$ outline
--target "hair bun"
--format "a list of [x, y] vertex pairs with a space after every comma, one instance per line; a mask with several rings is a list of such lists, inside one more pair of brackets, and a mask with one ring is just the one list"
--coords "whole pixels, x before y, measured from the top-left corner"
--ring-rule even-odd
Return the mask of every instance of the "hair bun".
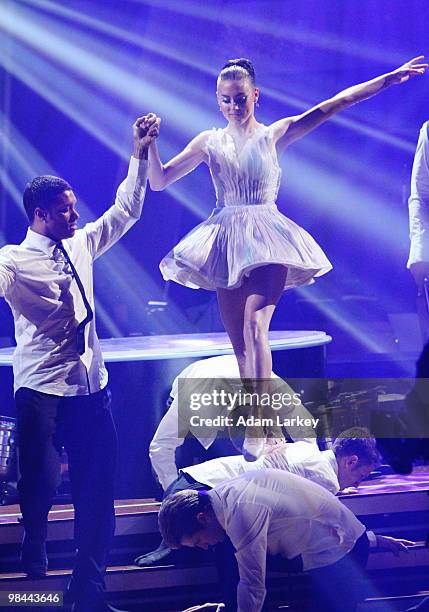
[[252, 63], [249, 59], [243, 58], [239, 58], [235, 59], [231, 59], [226, 62], [223, 66], [221, 70], [222, 73], [226, 69], [230, 68], [237, 67], [244, 69], [249, 75], [253, 83], [255, 83], [255, 72], [254, 67]]

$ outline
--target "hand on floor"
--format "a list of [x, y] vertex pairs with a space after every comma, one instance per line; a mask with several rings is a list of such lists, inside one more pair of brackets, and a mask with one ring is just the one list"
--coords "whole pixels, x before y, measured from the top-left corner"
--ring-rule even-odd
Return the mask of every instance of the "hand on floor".
[[196, 606], [189, 608], [182, 612], [196, 612], [202, 610], [214, 612], [219, 612], [225, 607], [223, 603], [207, 603], [205, 604]]
[[399, 539], [387, 536], [376, 535], [378, 549], [389, 551], [398, 556], [400, 552], [409, 552], [409, 547], [413, 547], [417, 544], [415, 542], [404, 539]]

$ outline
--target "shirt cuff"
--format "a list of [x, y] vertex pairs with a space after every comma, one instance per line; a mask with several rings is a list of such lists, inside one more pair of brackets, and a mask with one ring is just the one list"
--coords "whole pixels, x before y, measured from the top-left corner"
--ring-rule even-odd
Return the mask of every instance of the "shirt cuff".
[[128, 176], [132, 176], [136, 177], [147, 171], [150, 160], [137, 158], [132, 155], [129, 164]]
[[377, 538], [376, 534], [372, 531], [368, 530], [366, 533], [369, 541], [370, 548], [376, 548], [377, 546]]

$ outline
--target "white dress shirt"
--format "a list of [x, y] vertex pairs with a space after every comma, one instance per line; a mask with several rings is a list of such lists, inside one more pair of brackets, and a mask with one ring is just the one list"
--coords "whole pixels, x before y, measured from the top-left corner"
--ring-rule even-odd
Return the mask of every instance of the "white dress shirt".
[[[80, 356], [76, 349], [76, 327], [87, 315], [81, 294], [68, 266], [58, 261], [54, 241], [29, 229], [26, 237], [20, 245], [9, 245], [0, 249], [0, 296], [4, 296], [12, 310], [15, 324], [15, 336], [17, 344], [14, 355], [14, 381], [15, 391], [22, 387], [60, 396], [73, 396], [97, 392], [105, 387], [108, 378], [97, 337], [94, 318], [85, 328], [86, 351]], [[145, 193], [148, 161], [131, 157], [127, 179], [118, 188], [114, 204], [100, 218], [77, 231], [73, 237], [62, 242], [71, 259], [82, 282], [88, 301], [94, 311], [93, 278], [93, 261], [111, 247], [140, 217]]]
[[421, 128], [413, 165], [411, 181], [411, 192], [409, 200], [409, 211], [410, 237], [411, 243], [409, 257], [407, 265], [408, 269], [413, 264], [419, 262], [429, 262], [429, 155], [428, 122], [425, 122]]
[[178, 408], [179, 404], [178, 395], [179, 378], [195, 378], [208, 380], [208, 387], [206, 391], [210, 391], [210, 380], [214, 378], [239, 378], [239, 371], [237, 361], [234, 355], [224, 355], [201, 360], [191, 364], [183, 370], [174, 380], [170, 394], [173, 400], [168, 410], [161, 421], [150, 444], [149, 453], [152, 466], [163, 489], [166, 490], [171, 483], [177, 478], [178, 474], [175, 459], [175, 450], [184, 443], [184, 437], [179, 437], [179, 431], [190, 430], [203, 447], [207, 450], [213, 443], [216, 438], [217, 431], [212, 427], [210, 431], [211, 435], [206, 438], [201, 438], [202, 428], [189, 428], [187, 422], [179, 423], [180, 416]]
[[240, 577], [237, 593], [238, 612], [259, 612], [262, 608], [266, 592], [265, 586], [266, 558], [267, 553], [274, 555], [280, 554], [289, 559], [301, 555], [304, 570], [331, 565], [346, 555], [365, 531], [364, 525], [337, 498], [317, 484], [290, 473], [269, 469], [261, 471], [248, 473], [220, 485], [208, 492], [217, 519], [228, 535], [236, 551]]
[[262, 470], [269, 468], [277, 469], [296, 474], [317, 483], [335, 495], [340, 489], [338, 478], [338, 465], [333, 450], [320, 451], [314, 438], [290, 443], [282, 443], [254, 462], [247, 462], [242, 455], [216, 458], [206, 462], [180, 469], [180, 471], [190, 475], [195, 480], [212, 488], [225, 481], [251, 471]]
[[[164, 491], [178, 476], [175, 458], [175, 450], [183, 444], [186, 433], [191, 432], [194, 436], [206, 450], [212, 445], [218, 434], [223, 428], [208, 427], [204, 429], [200, 427], [192, 427], [187, 419], [187, 415], [183, 415], [179, 409], [179, 379], [200, 379], [198, 386], [198, 392], [211, 392], [213, 384], [211, 379], [225, 379], [225, 387], [230, 379], [239, 379], [239, 371], [237, 361], [234, 355], [223, 355], [197, 361], [183, 370], [174, 380], [170, 394], [173, 400], [167, 412], [163, 417], [150, 444], [149, 453], [152, 466]], [[235, 467], [235, 460], [241, 466], [242, 455], [235, 457], [229, 457], [225, 465], [220, 464], [213, 464], [213, 474], [209, 476], [209, 469], [202, 471], [208, 475], [201, 478], [194, 477], [199, 481], [212, 486], [226, 479], [231, 469], [233, 477], [246, 470]], [[283, 411], [279, 414], [305, 418], [312, 416], [300, 402], [299, 404]], [[294, 439], [298, 437], [304, 437], [305, 430], [302, 426], [288, 429], [289, 435]], [[213, 416], [220, 414], [230, 416], [225, 407], [219, 407], [213, 406]], [[293, 390], [273, 372], [270, 376], [280, 382], [284, 392]], [[308, 442], [313, 446], [316, 440], [312, 439]]]

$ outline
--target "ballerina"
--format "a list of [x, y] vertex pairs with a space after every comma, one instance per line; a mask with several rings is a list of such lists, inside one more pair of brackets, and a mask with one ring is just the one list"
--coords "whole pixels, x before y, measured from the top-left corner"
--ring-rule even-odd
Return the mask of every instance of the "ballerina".
[[[270, 321], [284, 289], [312, 283], [314, 278], [327, 273], [332, 267], [324, 252], [307, 232], [278, 211], [276, 201], [281, 175], [278, 157], [291, 144], [312, 131], [340, 111], [379, 93], [391, 85], [403, 83], [413, 76], [424, 74], [428, 64], [423, 63], [424, 56], [418, 56], [396, 69], [371, 80], [344, 90], [300, 115], [284, 118], [266, 126], [256, 120], [255, 109], [259, 96], [253, 65], [246, 59], [229, 60], [223, 67], [217, 79], [217, 103], [227, 122], [226, 128], [202, 131], [176, 156], [165, 164], [161, 163], [155, 139], [149, 149], [149, 182], [153, 190], [163, 190], [204, 162], [209, 166], [217, 197], [216, 207], [210, 217], [187, 234], [161, 261], [160, 268], [164, 278], [192, 288], [203, 288], [216, 291], [222, 320], [233, 347], [242, 379], [261, 381], [271, 378], [272, 361], [268, 335]], [[264, 452], [265, 436], [256, 428], [247, 428], [242, 452], [247, 460], [255, 460]]]

